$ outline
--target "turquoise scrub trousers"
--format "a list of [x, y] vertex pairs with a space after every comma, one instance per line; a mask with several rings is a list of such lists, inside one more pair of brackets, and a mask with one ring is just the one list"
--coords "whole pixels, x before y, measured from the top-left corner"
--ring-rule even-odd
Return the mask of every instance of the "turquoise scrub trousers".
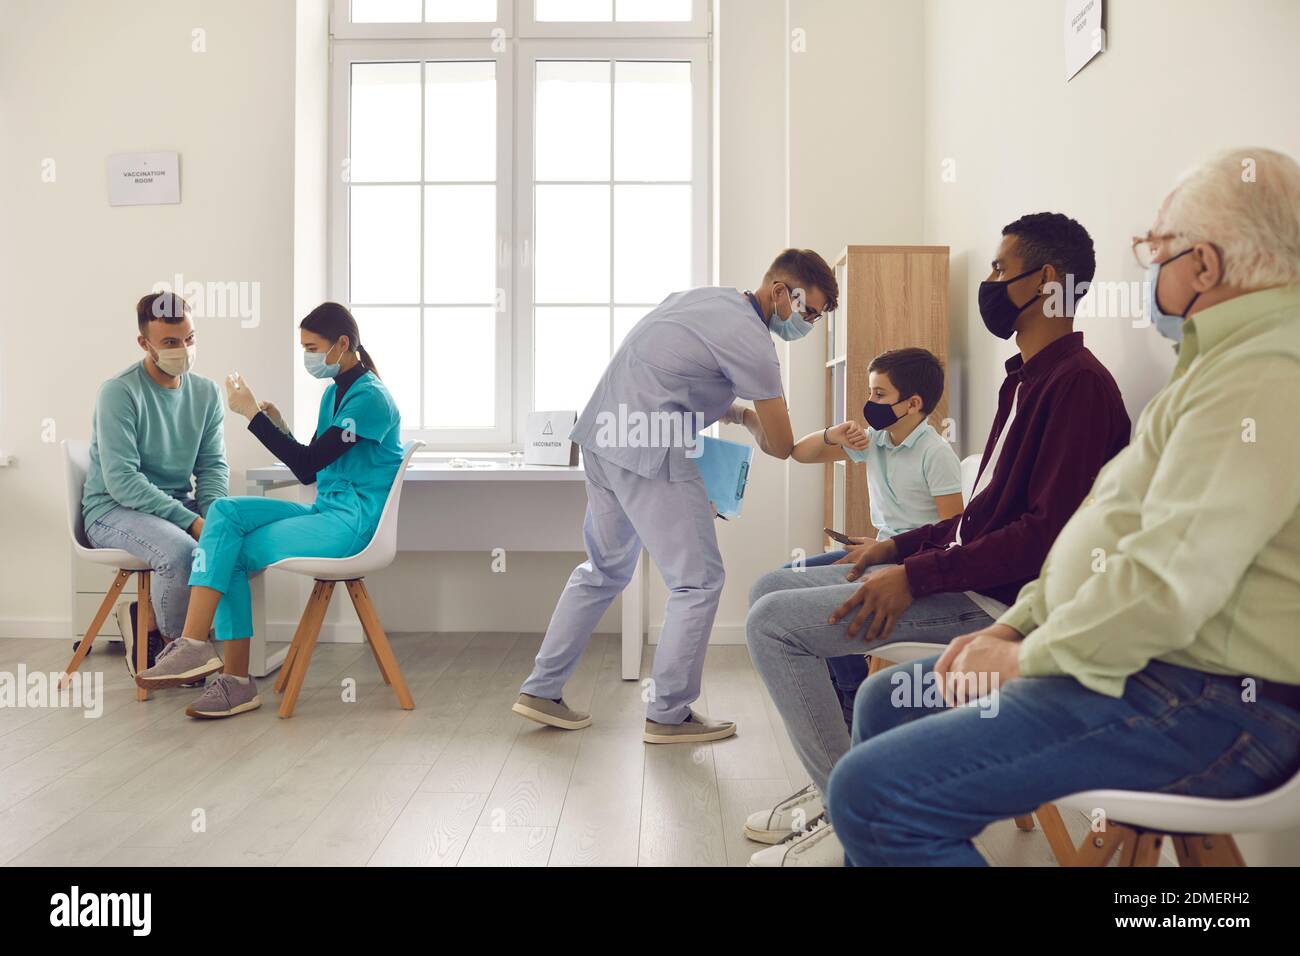
[[220, 498], [211, 504], [195, 553], [189, 585], [208, 587], [223, 594], [215, 613], [214, 626], [217, 641], [252, 638], [253, 630], [249, 575], [287, 557], [348, 557], [361, 551], [369, 541], [374, 528], [357, 526], [355, 515], [284, 500], [251, 496]]

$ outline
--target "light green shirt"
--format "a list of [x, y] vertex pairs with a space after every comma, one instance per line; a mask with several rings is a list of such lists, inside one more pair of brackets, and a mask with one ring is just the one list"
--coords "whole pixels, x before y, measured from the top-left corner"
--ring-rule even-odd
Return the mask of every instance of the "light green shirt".
[[1089, 495], [1058, 536], [1037, 579], [1024, 586], [1015, 604], [998, 620], [1026, 635], [1018, 655], [1023, 676], [1070, 675], [1092, 690], [1115, 698], [1122, 694], [1127, 676], [1143, 669], [1151, 659], [1216, 674], [1247, 675], [1300, 685], [1300, 360], [1300, 286], [1248, 293], [1207, 309], [1184, 323], [1184, 338], [1172, 378], [1141, 413], [1132, 443], [1101, 470]]
[[89, 467], [83, 495], [83, 514], [87, 526], [117, 505], [162, 518], [187, 530], [196, 517], [180, 500], [191, 494], [191, 477], [194, 481], [193, 493], [200, 513], [205, 515], [211, 502], [228, 494], [229, 469], [225, 459], [223, 430], [224, 411], [218, 388], [214, 381], [189, 373], [183, 374], [179, 388], [166, 389], [151, 378], [141, 361], [101, 385], [94, 412]]

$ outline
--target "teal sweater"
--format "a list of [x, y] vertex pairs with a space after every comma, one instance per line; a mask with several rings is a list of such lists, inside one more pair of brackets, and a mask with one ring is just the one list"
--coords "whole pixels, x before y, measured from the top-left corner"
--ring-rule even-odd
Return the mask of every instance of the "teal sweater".
[[85, 524], [89, 525], [116, 506], [158, 516], [187, 530], [196, 517], [180, 500], [191, 494], [191, 477], [200, 514], [205, 514], [212, 500], [228, 495], [229, 469], [225, 459], [223, 431], [224, 410], [216, 382], [190, 373], [183, 375], [178, 389], [164, 388], [152, 379], [140, 361], [102, 385], [97, 397], [92, 428], [90, 463], [82, 501]]

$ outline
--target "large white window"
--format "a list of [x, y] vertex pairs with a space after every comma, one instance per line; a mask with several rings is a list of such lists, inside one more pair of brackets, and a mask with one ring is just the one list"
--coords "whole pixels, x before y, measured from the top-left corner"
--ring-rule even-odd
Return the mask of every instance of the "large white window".
[[631, 327], [669, 293], [706, 283], [710, 274], [709, 11], [705, 0], [338, 0], [333, 12], [331, 295], [353, 308], [365, 343], [400, 406], [405, 433], [424, 438], [435, 449], [491, 450], [518, 445], [529, 410], [581, 409], [613, 352]]

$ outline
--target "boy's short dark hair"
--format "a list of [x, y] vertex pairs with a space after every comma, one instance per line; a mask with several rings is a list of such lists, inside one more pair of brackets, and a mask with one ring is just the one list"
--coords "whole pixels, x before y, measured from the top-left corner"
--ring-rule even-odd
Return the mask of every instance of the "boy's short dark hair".
[[142, 297], [137, 304], [138, 329], [141, 335], [146, 334], [148, 323], [155, 320], [171, 324], [179, 324], [190, 312], [190, 306], [183, 298], [171, 292], [155, 292]]
[[838, 305], [839, 291], [838, 283], [834, 271], [818, 253], [812, 250], [800, 249], [786, 249], [775, 259], [767, 273], [768, 279], [786, 277], [795, 281], [799, 287], [806, 291], [812, 288], [820, 290], [827, 299], [826, 313], [835, 311]]
[[1077, 221], [1060, 213], [1042, 212], [1023, 216], [1003, 228], [1002, 235], [1015, 237], [1026, 268], [1040, 268], [1050, 262], [1061, 274], [1061, 281], [1065, 282], [1065, 276], [1072, 274], [1076, 288], [1083, 283], [1091, 283], [1096, 271], [1095, 246], [1087, 230]]
[[921, 397], [923, 414], [930, 415], [943, 395], [945, 374], [942, 362], [932, 353], [923, 348], [909, 347], [884, 352], [874, 358], [867, 371], [885, 373], [899, 392], [899, 402], [904, 401], [915, 395]]

